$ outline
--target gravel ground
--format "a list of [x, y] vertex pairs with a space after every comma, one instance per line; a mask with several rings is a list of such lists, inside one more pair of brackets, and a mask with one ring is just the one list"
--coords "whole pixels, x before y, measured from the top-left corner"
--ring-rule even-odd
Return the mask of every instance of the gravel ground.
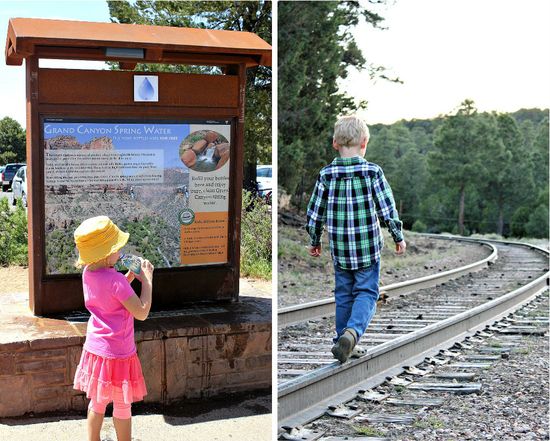
[[[362, 404], [365, 413], [411, 414], [415, 418], [412, 425], [358, 422], [357, 418], [349, 421], [324, 417], [312, 423], [309, 428], [326, 431], [328, 435], [350, 436], [359, 434], [383, 437], [389, 440], [411, 441], [416, 440], [428, 441], [467, 440], [549, 440], [549, 342], [547, 331], [545, 336], [509, 336], [497, 333], [492, 337], [461, 353], [480, 354], [479, 348], [491, 346], [496, 348], [511, 346], [512, 350], [508, 358], [501, 358], [488, 369], [466, 369], [478, 373], [473, 381], [482, 384], [482, 390], [480, 394], [459, 395], [429, 392], [424, 396], [445, 398], [444, 404], [439, 407], [399, 407], [380, 404]], [[392, 396], [410, 397], [410, 391], [402, 387], [382, 386], [376, 390], [392, 391]], [[545, 300], [540, 304], [538, 313], [529, 312], [529, 316], [548, 317], [548, 291]], [[443, 366], [436, 369], [442, 371], [450, 369]]]
[[[499, 259], [493, 264], [484, 270], [449, 281], [438, 286], [419, 290], [404, 296], [391, 297], [386, 303], [379, 303], [373, 321], [360, 341], [360, 345], [367, 348], [375, 346], [386, 340], [376, 340], [377, 334], [402, 334], [403, 331], [397, 331], [392, 328], [399, 328], [399, 324], [392, 325], [391, 328], [379, 320], [395, 318], [412, 320], [413, 323], [422, 318], [428, 318], [429, 314], [449, 305], [460, 306], [462, 310], [470, 309], [513, 290], [541, 275], [548, 264], [543, 257], [521, 248], [498, 245]], [[278, 338], [279, 362], [278, 377], [280, 383], [294, 377], [297, 371], [307, 372], [334, 360], [330, 351], [332, 338], [334, 334], [334, 316], [322, 319], [314, 320], [279, 329]], [[303, 356], [309, 353], [312, 359], [306, 363], [294, 362], [296, 350]], [[458, 312], [455, 308], [442, 313], [448, 317]], [[524, 261], [522, 268], [517, 268], [517, 261]], [[439, 315], [437, 319], [441, 320], [443, 316]], [[286, 362], [286, 358], [292, 361]]]
[[0, 294], [11, 293], [28, 292], [29, 288], [28, 271], [28, 267], [12, 266], [7, 267], [0, 267]]
[[[278, 307], [304, 303], [333, 296], [334, 274], [326, 233], [324, 236], [323, 251], [321, 258], [312, 258], [307, 253], [307, 233], [301, 228], [279, 224], [279, 238]], [[464, 242], [430, 239], [405, 231], [405, 239], [407, 243], [407, 250], [404, 256], [395, 255], [392, 240], [388, 233], [383, 231], [385, 243], [381, 260], [381, 286], [387, 285], [428, 275], [469, 264], [487, 257], [491, 253], [487, 247]]]
[[[270, 441], [272, 437], [271, 395], [266, 393], [240, 394], [196, 402], [180, 402], [162, 409], [158, 406], [139, 404], [132, 405], [132, 441], [160, 440], [165, 441], [236, 441]], [[87, 436], [86, 417], [81, 413], [73, 412], [67, 415], [59, 413], [35, 417], [29, 416], [18, 418], [0, 418], [0, 441], [40, 441], [44, 440], [61, 441], [85, 440]], [[108, 407], [101, 434], [102, 441], [116, 441], [116, 435], [111, 414], [111, 406]]]

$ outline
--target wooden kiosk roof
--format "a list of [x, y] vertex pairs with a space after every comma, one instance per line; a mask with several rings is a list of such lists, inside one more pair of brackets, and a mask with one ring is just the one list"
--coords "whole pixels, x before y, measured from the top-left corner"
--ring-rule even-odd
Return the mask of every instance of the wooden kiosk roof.
[[9, 22], [5, 53], [7, 65], [21, 65], [24, 58], [28, 57], [109, 61], [123, 61], [127, 62], [222, 65], [244, 62], [248, 68], [260, 65], [271, 66], [271, 46], [254, 33], [233, 31], [127, 24], [24, 18], [11, 18]]

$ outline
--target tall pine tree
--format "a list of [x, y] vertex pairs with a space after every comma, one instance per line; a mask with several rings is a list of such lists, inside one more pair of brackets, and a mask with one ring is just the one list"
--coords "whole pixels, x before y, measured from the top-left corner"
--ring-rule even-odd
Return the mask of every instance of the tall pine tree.
[[466, 191], [470, 185], [478, 181], [479, 171], [482, 167], [480, 148], [485, 142], [484, 132], [485, 126], [478, 117], [473, 101], [465, 100], [461, 105], [456, 114], [448, 117], [439, 128], [435, 135], [434, 143], [436, 150], [430, 153], [428, 157], [429, 170], [432, 176], [442, 185], [446, 186], [449, 190], [458, 192], [458, 234], [464, 234], [465, 208]]
[[[297, 195], [300, 206], [302, 194], [310, 191], [320, 168], [332, 158], [331, 137], [334, 124], [339, 114], [355, 109], [363, 103], [355, 103], [353, 99], [338, 91], [337, 80], [347, 77], [350, 68], [364, 69], [369, 68], [350, 31], [362, 19], [375, 26], [382, 21], [381, 17], [356, 2], [324, 2], [280, 1], [278, 5], [279, 34], [278, 101], [278, 138], [279, 184], [292, 195]], [[368, 74], [375, 75], [370, 69]]]

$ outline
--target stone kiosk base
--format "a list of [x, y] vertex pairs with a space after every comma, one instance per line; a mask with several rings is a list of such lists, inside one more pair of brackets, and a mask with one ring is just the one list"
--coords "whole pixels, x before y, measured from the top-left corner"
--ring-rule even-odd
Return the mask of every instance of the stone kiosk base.
[[[152, 313], [145, 322], [135, 321], [135, 337], [148, 391], [144, 402], [165, 404], [179, 399], [208, 397], [225, 393], [271, 388], [271, 299], [241, 296], [239, 303], [208, 305], [195, 305], [185, 309]], [[0, 297], [0, 417], [18, 416], [31, 412], [37, 413], [53, 411], [85, 410], [88, 402], [83, 392], [73, 390], [72, 383], [85, 338], [87, 317], [83, 315], [68, 315], [66, 319], [54, 319], [35, 317], [28, 310], [28, 296], [19, 294], [8, 294]]]

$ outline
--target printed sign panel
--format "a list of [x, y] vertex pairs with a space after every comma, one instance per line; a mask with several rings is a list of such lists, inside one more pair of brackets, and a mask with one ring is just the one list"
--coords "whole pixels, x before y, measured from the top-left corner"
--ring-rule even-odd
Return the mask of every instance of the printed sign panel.
[[148, 258], [158, 268], [226, 263], [228, 259], [228, 228], [229, 162], [231, 143], [231, 121], [185, 122], [100, 122], [89, 120], [45, 119], [43, 123], [46, 251], [46, 274], [64, 274], [78, 272], [74, 264], [78, 256], [73, 237], [74, 230], [85, 219], [100, 215], [109, 216], [122, 230], [130, 233], [130, 239], [123, 251]]

